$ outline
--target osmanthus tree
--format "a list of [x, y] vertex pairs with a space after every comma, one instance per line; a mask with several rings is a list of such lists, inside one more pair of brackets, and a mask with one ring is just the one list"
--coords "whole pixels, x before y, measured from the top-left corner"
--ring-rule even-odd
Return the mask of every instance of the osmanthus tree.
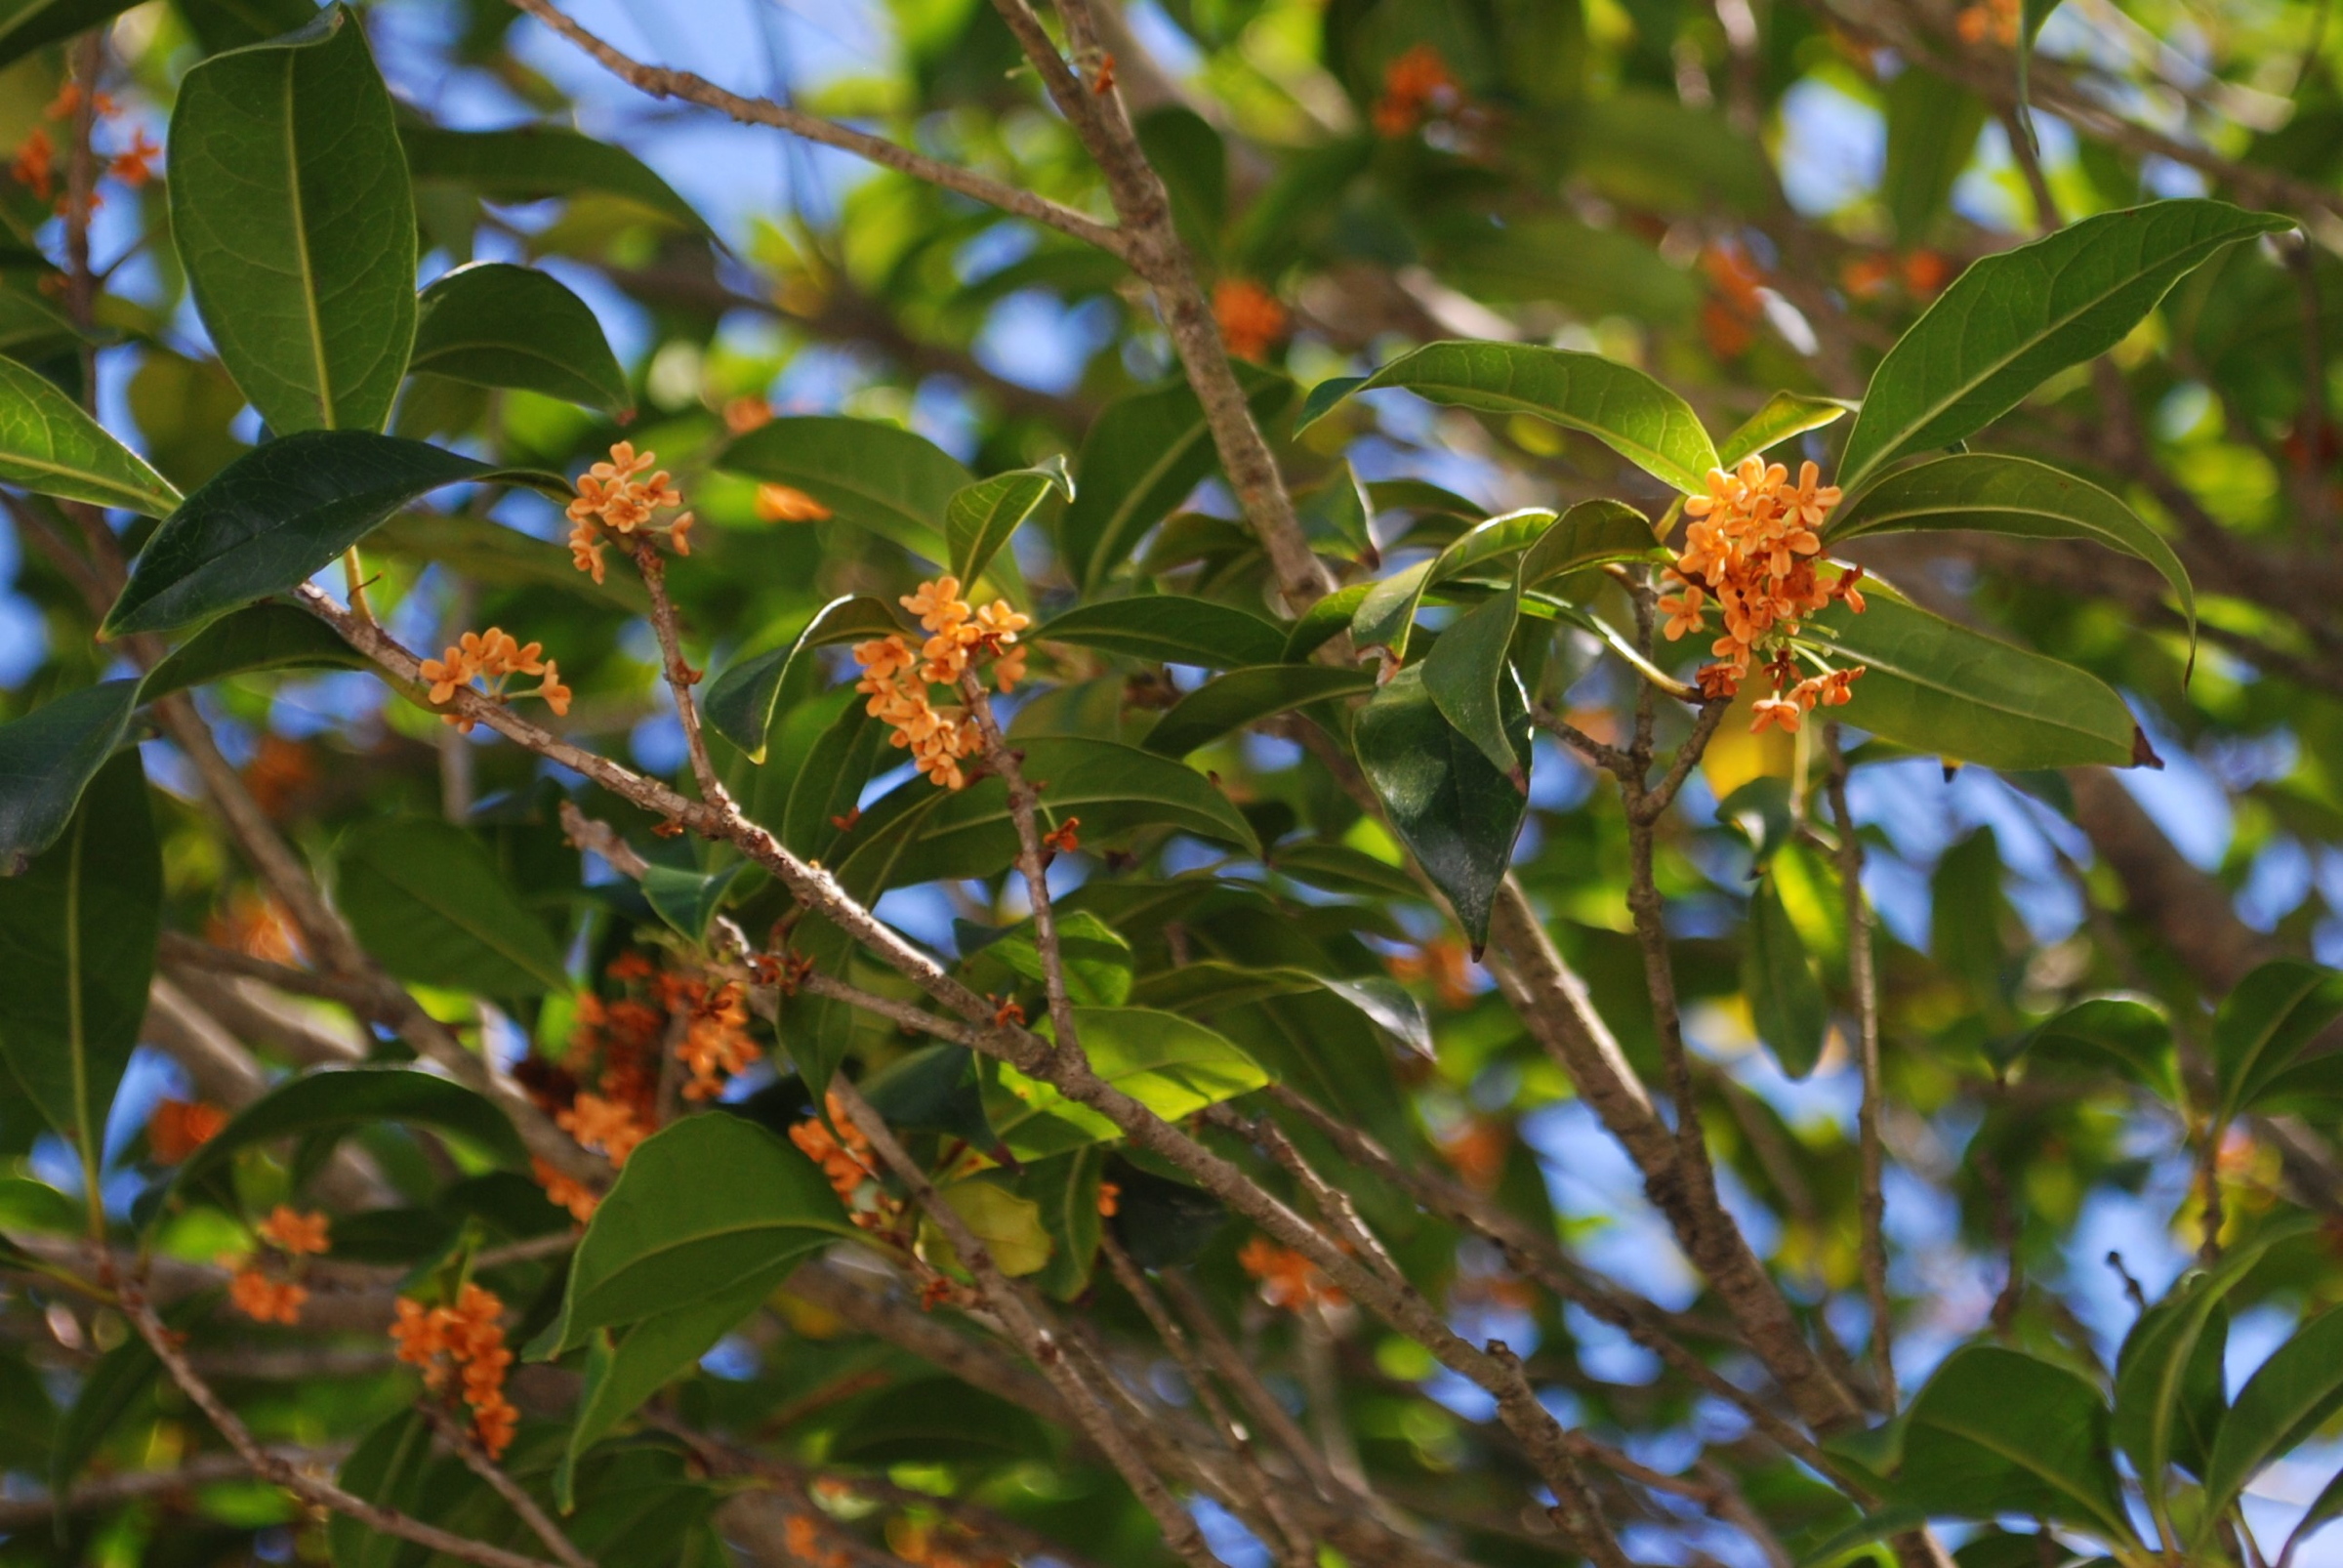
[[[2046, 8], [1199, 0], [1147, 15], [1196, 56], [1175, 80], [1107, 0], [901, 7], [898, 72], [767, 100], [633, 55], [555, 5], [25, 0], [0, 15], [0, 116], [18, 137], [0, 263], [0, 484], [47, 644], [0, 723], [1, 1322], [0, 1559], [26, 1562], [1235, 1564], [2313, 1562], [2343, 1491], [2326, 1432], [2343, 1400], [2338, 974], [2311, 963], [2341, 846], [2335, 459], [2336, 96], [2322, 9], [2100, 8], [2033, 43]], [[728, 242], [631, 150], [555, 124], [554, 50], [653, 96], [867, 158], [879, 174]], [[1787, 204], [1819, 96], [1886, 125], [1880, 188]], [[2213, 871], [2185, 858], [2112, 772], [2171, 762], [2230, 833]], [[502, 82], [545, 123], [457, 129], [386, 85], [393, 77]], [[1054, 300], [1092, 347], [1071, 387], [1038, 391], [1000, 350]], [[832, 344], [857, 351], [843, 413], [776, 410]]]

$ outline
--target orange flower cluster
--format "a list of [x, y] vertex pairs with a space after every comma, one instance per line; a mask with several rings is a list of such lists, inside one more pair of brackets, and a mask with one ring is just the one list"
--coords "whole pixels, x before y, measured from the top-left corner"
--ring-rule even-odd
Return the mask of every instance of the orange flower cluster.
[[1453, 1133], [1438, 1141], [1440, 1152], [1466, 1185], [1484, 1194], [1494, 1191], [1501, 1176], [1511, 1140], [1503, 1123], [1477, 1115], [1460, 1123]]
[[615, 1167], [623, 1167], [634, 1150], [647, 1137], [652, 1129], [634, 1106], [624, 1101], [608, 1099], [596, 1093], [580, 1092], [570, 1106], [555, 1113], [556, 1124], [582, 1146], [604, 1154]]
[[301, 958], [300, 943], [287, 911], [272, 898], [248, 886], [236, 888], [227, 898], [226, 909], [216, 912], [206, 923], [205, 939], [215, 945], [278, 964], [293, 965]]
[[1702, 630], [1711, 595], [1724, 625], [1710, 651], [1721, 661], [1700, 671], [1701, 690], [1710, 698], [1735, 695], [1762, 653], [1776, 695], [1758, 703], [1753, 731], [1775, 724], [1794, 732], [1801, 715], [1816, 706], [1845, 704], [1861, 667], [1798, 681], [1788, 639], [1797, 633], [1800, 620], [1842, 598], [1858, 613], [1864, 608], [1852, 570], [1828, 585], [1817, 574], [1821, 527], [1841, 497], [1838, 487], [1820, 485], [1817, 465], [1805, 462], [1794, 486], [1785, 467], [1751, 457], [1733, 473], [1711, 470], [1706, 494], [1688, 501], [1686, 545], [1666, 570], [1678, 589], [1658, 601], [1670, 641]]
[[723, 407], [722, 416], [728, 432], [736, 435], [746, 433], [770, 422], [774, 416], [774, 411], [769, 401], [762, 397], [744, 395], [729, 399]]
[[1030, 619], [1001, 599], [977, 609], [959, 598], [962, 584], [949, 575], [922, 584], [918, 592], [899, 600], [930, 635], [916, 654], [904, 635], [896, 634], [857, 644], [852, 652], [863, 673], [855, 687], [870, 697], [867, 712], [889, 722], [894, 746], [911, 748], [917, 768], [938, 785], [958, 791], [967, 780], [961, 762], [981, 750], [980, 726], [961, 707], [935, 708], [927, 688], [938, 683], [957, 688], [978, 653], [993, 657], [992, 675], [999, 690], [1007, 692], [1025, 677], [1025, 647], [1014, 644]]
[[811, 1117], [793, 1126], [788, 1133], [793, 1143], [819, 1167], [857, 1226], [874, 1232], [893, 1229], [901, 1214], [901, 1204], [879, 1190], [877, 1170], [868, 1138], [856, 1128], [834, 1093], [826, 1096], [827, 1121]]
[[[540, 676], [538, 687], [513, 694], [541, 696], [556, 715], [566, 716], [573, 693], [559, 681], [557, 662], [541, 658], [543, 643], [533, 641], [524, 645], [493, 626], [484, 633], [467, 632], [438, 658], [420, 661], [420, 678], [430, 683], [429, 699], [434, 706], [449, 703], [455, 691], [480, 681], [479, 691], [495, 702], [507, 700], [507, 683], [514, 676]], [[467, 733], [475, 722], [460, 714], [443, 714], [443, 721]]]
[[1214, 317], [1228, 351], [1240, 359], [1262, 361], [1286, 336], [1290, 320], [1287, 309], [1271, 292], [1258, 283], [1245, 278], [1224, 278], [1214, 285], [1213, 300]]
[[1735, 358], [1747, 351], [1754, 340], [1756, 328], [1764, 320], [1764, 302], [1761, 293], [1766, 274], [1744, 246], [1732, 241], [1709, 244], [1701, 254], [1700, 265], [1712, 289], [1703, 306], [1700, 324], [1708, 347], [1719, 358]]
[[1849, 259], [1841, 268], [1841, 281], [1849, 294], [1860, 299], [1876, 298], [1899, 280], [1913, 299], [1926, 300], [1941, 290], [1952, 274], [1952, 264], [1938, 251], [1918, 247], [1899, 257], [1887, 252], [1870, 252]]
[[1430, 979], [1443, 1005], [1456, 1010], [1469, 1005], [1475, 995], [1469, 970], [1470, 957], [1463, 944], [1445, 937], [1435, 937], [1421, 944], [1415, 953], [1399, 953], [1386, 956], [1385, 967], [1392, 976], [1406, 984]]
[[[60, 216], [66, 212], [66, 198], [57, 190], [57, 143], [45, 126], [35, 126], [19, 148], [10, 167], [10, 176], [45, 202], [54, 199]], [[111, 155], [102, 154], [103, 173], [134, 189], [143, 186], [153, 177], [153, 162], [162, 152], [142, 127], [134, 129], [131, 146]], [[44, 120], [67, 124], [77, 116], [82, 104], [82, 85], [76, 81], [65, 82], [44, 112]], [[110, 96], [100, 92], [93, 100], [98, 122], [109, 120], [119, 111]], [[94, 211], [103, 201], [95, 189], [90, 194], [90, 208]]]
[[1428, 118], [1454, 113], [1464, 104], [1464, 95], [1442, 55], [1431, 45], [1418, 42], [1385, 66], [1382, 95], [1372, 108], [1372, 121], [1377, 134], [1388, 140], [1408, 136]]
[[269, 1253], [239, 1258], [229, 1255], [220, 1260], [232, 1268], [227, 1290], [234, 1306], [260, 1323], [296, 1324], [309, 1293], [302, 1284], [273, 1270], [274, 1260], [281, 1259], [288, 1272], [301, 1257], [323, 1254], [330, 1247], [328, 1219], [323, 1214], [300, 1212], [281, 1204], [255, 1229]]
[[727, 1080], [750, 1067], [762, 1053], [746, 1032], [748, 1017], [741, 986], [729, 980], [712, 989], [703, 981], [662, 972], [653, 982], [671, 1012], [688, 1012], [689, 1021], [677, 1052], [693, 1076], [681, 1091], [688, 1099], [709, 1099], [721, 1093]]
[[848, 1552], [824, 1541], [821, 1527], [812, 1514], [793, 1512], [786, 1516], [784, 1523], [784, 1544], [790, 1562], [813, 1568], [850, 1568], [853, 1558]]
[[993, 1554], [971, 1555], [966, 1547], [967, 1532], [953, 1524], [899, 1514], [888, 1520], [884, 1534], [889, 1550], [903, 1562], [922, 1568], [1015, 1568], [1009, 1559]]
[[263, 812], [273, 819], [282, 817], [294, 797], [317, 781], [317, 771], [310, 747], [267, 731], [262, 735], [253, 757], [241, 771], [246, 784]]
[[1990, 41], [2006, 50], [2017, 46], [2022, 21], [2022, 0], [1980, 0], [1960, 11], [1955, 18], [1956, 32], [1964, 42], [1973, 46]]
[[692, 514], [685, 512], [664, 522], [656, 520], [657, 512], [681, 505], [682, 498], [666, 471], [652, 471], [656, 453], [647, 451], [637, 454], [630, 442], [620, 440], [610, 448], [608, 461], [595, 464], [577, 481], [577, 496], [565, 510], [573, 527], [568, 541], [577, 570], [590, 572], [596, 584], [604, 580], [603, 551], [609, 543], [604, 532], [624, 538], [640, 534], [666, 536], [678, 555], [688, 556]]
[[580, 1225], [589, 1222], [598, 1205], [598, 1196], [582, 1183], [564, 1174], [540, 1156], [531, 1156], [532, 1175], [552, 1203], [567, 1212]]
[[463, 1401], [472, 1409], [473, 1433], [491, 1458], [500, 1457], [514, 1436], [519, 1412], [504, 1397], [503, 1384], [514, 1353], [504, 1343], [503, 1303], [496, 1295], [473, 1283], [465, 1283], [454, 1305], [430, 1307], [404, 1296], [396, 1302], [396, 1319], [390, 1331], [398, 1360], [422, 1368], [427, 1388], [437, 1394], [447, 1389], [451, 1369], [460, 1380]]
[[158, 1102], [146, 1125], [149, 1151], [157, 1164], [178, 1165], [217, 1135], [229, 1119], [226, 1110], [208, 1102], [166, 1098]]
[[1271, 1305], [1297, 1313], [1312, 1306], [1342, 1306], [1348, 1301], [1344, 1293], [1326, 1279], [1319, 1267], [1296, 1251], [1279, 1246], [1256, 1234], [1239, 1254], [1238, 1262], [1250, 1274], [1261, 1281], [1260, 1294]]

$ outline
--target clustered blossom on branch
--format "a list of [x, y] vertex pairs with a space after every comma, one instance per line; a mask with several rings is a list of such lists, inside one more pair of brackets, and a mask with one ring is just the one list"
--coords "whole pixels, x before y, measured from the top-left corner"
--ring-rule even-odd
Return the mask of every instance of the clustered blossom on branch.
[[166, 1097], [157, 1103], [147, 1122], [146, 1131], [149, 1153], [158, 1164], [179, 1165], [226, 1127], [229, 1117], [223, 1108], [207, 1101]]
[[2016, 48], [2022, 25], [2022, 0], [1979, 0], [1959, 11], [1955, 19], [1956, 31], [1963, 41], [1973, 46], [1989, 41], [2004, 49]]
[[881, 1189], [871, 1142], [849, 1118], [834, 1093], [825, 1098], [826, 1119], [808, 1118], [790, 1127], [790, 1140], [820, 1168], [855, 1225], [877, 1233], [899, 1229], [903, 1206]]
[[227, 1292], [234, 1306], [260, 1323], [296, 1324], [309, 1294], [307, 1288], [288, 1276], [302, 1257], [324, 1254], [330, 1246], [327, 1217], [323, 1214], [300, 1212], [280, 1203], [255, 1230], [266, 1250], [240, 1259], [231, 1254], [219, 1260], [231, 1269]]
[[[58, 144], [44, 125], [36, 125], [21, 144], [9, 170], [12, 178], [43, 201], [55, 200], [58, 213], [64, 214], [66, 198], [56, 189]], [[134, 190], [143, 186], [152, 178], [154, 161], [163, 151], [141, 127], [134, 129], [131, 145], [111, 155], [101, 154], [104, 174]], [[79, 81], [65, 81], [44, 112], [43, 120], [69, 125], [81, 110], [83, 87]], [[112, 97], [100, 92], [94, 96], [94, 113], [101, 124], [113, 118], [119, 110]], [[93, 189], [88, 200], [92, 211], [102, 204], [101, 194]]]
[[1418, 43], [1390, 62], [1384, 69], [1383, 93], [1371, 110], [1374, 127], [1378, 136], [1394, 140], [1409, 135], [1428, 118], [1454, 114], [1465, 105], [1466, 97], [1441, 53], [1430, 44]]
[[565, 511], [573, 528], [568, 541], [576, 569], [590, 573], [596, 584], [604, 581], [603, 552], [610, 544], [609, 534], [626, 540], [638, 536], [665, 536], [678, 556], [688, 556], [693, 515], [687, 511], [661, 522], [656, 513], [680, 506], [683, 498], [665, 470], [651, 472], [657, 455], [647, 450], [637, 454], [630, 442], [619, 441], [610, 448], [608, 461], [595, 464], [577, 480], [577, 495]]
[[1337, 1307], [1348, 1304], [1346, 1293], [1327, 1279], [1316, 1263], [1295, 1250], [1273, 1243], [1265, 1237], [1256, 1235], [1238, 1253], [1239, 1265], [1260, 1282], [1259, 1294], [1271, 1305], [1298, 1313], [1313, 1306]]
[[473, 1414], [473, 1431], [490, 1458], [500, 1457], [514, 1436], [519, 1413], [502, 1393], [507, 1371], [514, 1359], [502, 1327], [503, 1302], [496, 1295], [475, 1283], [466, 1282], [453, 1305], [429, 1306], [404, 1296], [396, 1302], [396, 1319], [390, 1331], [398, 1360], [422, 1368], [427, 1388], [434, 1394], [447, 1390], [451, 1370], [460, 1382], [462, 1398]]
[[852, 654], [864, 673], [855, 687], [870, 697], [866, 712], [892, 725], [891, 743], [911, 749], [917, 768], [938, 785], [958, 791], [967, 782], [961, 763], [982, 749], [982, 730], [963, 707], [934, 707], [927, 688], [937, 684], [957, 688], [978, 654], [993, 658], [991, 674], [998, 690], [1007, 692], [1025, 677], [1026, 648], [1015, 643], [1031, 619], [1002, 599], [977, 609], [960, 598], [960, 580], [948, 575], [922, 584], [916, 593], [899, 599], [930, 635], [915, 654], [905, 636], [896, 634], [856, 644]]
[[[430, 683], [429, 699], [434, 706], [448, 703], [458, 688], [473, 687], [493, 700], [503, 702], [511, 695], [538, 695], [559, 716], [566, 716], [573, 692], [560, 682], [556, 661], [542, 658], [542, 642], [522, 643], [494, 626], [485, 632], [467, 632], [438, 658], [422, 660], [418, 668], [422, 679]], [[541, 676], [537, 687], [508, 694], [507, 684], [514, 676]], [[461, 714], [442, 714], [443, 722], [469, 733], [476, 722]]]
[[1851, 701], [1850, 683], [1864, 673], [1860, 666], [1799, 679], [1790, 643], [1804, 618], [1842, 598], [1858, 614], [1864, 609], [1857, 567], [1826, 583], [1817, 569], [1821, 550], [1820, 529], [1842, 496], [1838, 487], [1821, 485], [1818, 465], [1807, 461], [1792, 485], [1786, 466], [1751, 457], [1732, 472], [1710, 470], [1707, 493], [1688, 500], [1685, 545], [1665, 571], [1680, 586], [1658, 601], [1670, 641], [1702, 630], [1712, 595], [1723, 629], [1709, 650], [1719, 661], [1699, 671], [1702, 692], [1711, 698], [1734, 696], [1756, 662], [1769, 676], [1775, 695], [1756, 702], [1753, 731], [1774, 725], [1795, 732], [1805, 712]]
[[1227, 351], [1238, 358], [1262, 362], [1286, 336], [1290, 325], [1289, 313], [1283, 304], [1262, 285], [1246, 277], [1224, 278], [1214, 285], [1213, 299], [1213, 314]]

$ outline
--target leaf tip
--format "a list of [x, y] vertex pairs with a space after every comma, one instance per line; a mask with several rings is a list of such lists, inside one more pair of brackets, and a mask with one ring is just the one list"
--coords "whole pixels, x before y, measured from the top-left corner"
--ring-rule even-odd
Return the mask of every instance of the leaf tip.
[[2161, 758], [2157, 754], [2144, 730], [2135, 724], [2132, 737], [2130, 766], [2142, 766], [2160, 771], [2165, 765]]

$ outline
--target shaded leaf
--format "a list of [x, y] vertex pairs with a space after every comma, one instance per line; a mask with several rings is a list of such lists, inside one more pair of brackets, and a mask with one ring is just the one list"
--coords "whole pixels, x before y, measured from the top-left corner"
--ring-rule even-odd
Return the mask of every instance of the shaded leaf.
[[215, 620], [154, 666], [139, 685], [139, 702], [149, 703], [172, 692], [240, 675], [267, 671], [369, 668], [371, 662], [353, 649], [328, 624], [302, 609], [279, 603], [257, 603]]
[[701, 704], [711, 724], [757, 763], [763, 763], [775, 704], [792, 671], [815, 648], [882, 637], [904, 631], [902, 620], [882, 599], [868, 595], [839, 597], [821, 606], [795, 640], [785, 645], [735, 662], [714, 680]]
[[[1486, 939], [1489, 917], [1526, 813], [1527, 793], [1442, 716], [1425, 687], [1420, 667], [1401, 670], [1356, 717], [1353, 735], [1355, 751], [1399, 838], [1450, 902], [1476, 954]], [[1514, 683], [1505, 719], [1509, 731], [1519, 736], [1515, 775], [1526, 778], [1530, 758], [1526, 699]]]
[[1925, 243], [1936, 219], [1944, 212], [1958, 177], [1971, 160], [1988, 112], [1985, 103], [1977, 95], [1938, 74], [1916, 66], [1899, 73], [1885, 89], [1886, 159], [1882, 187], [1900, 245], [1908, 251]]
[[1358, 694], [1375, 688], [1375, 677], [1367, 671], [1315, 665], [1283, 663], [1233, 670], [1217, 677], [1184, 696], [1161, 717], [1142, 742], [1145, 750], [1178, 758], [1262, 719], [1315, 702]]
[[1753, 415], [1718, 444], [1718, 465], [1731, 470], [1747, 457], [1759, 455], [1785, 440], [1832, 424], [1857, 407], [1846, 400], [1779, 391]]
[[2232, 242], [2295, 227], [2291, 219], [2192, 197], [2089, 217], [2022, 247], [1986, 257], [1966, 269], [1897, 343], [1876, 368], [1841, 459], [1838, 482], [1852, 493], [1894, 458], [1960, 441], [2014, 407], [2049, 376], [2115, 347], [2181, 276]]
[[543, 924], [507, 882], [489, 853], [471, 833], [441, 820], [412, 818], [364, 826], [345, 838], [336, 859], [335, 900], [362, 944], [393, 973], [408, 980], [508, 1000], [568, 989], [569, 982], [560, 952]]
[[2199, 1530], [2199, 1550], [2205, 1546], [2211, 1524], [2226, 1512], [2255, 1475], [2306, 1440], [2343, 1405], [2343, 1311], [2329, 1309], [2304, 1323], [2246, 1381], [2219, 1427], [2204, 1476], [2206, 1528]]
[[1809, 1076], [1820, 1057], [1828, 1022], [1828, 1009], [1806, 946], [1786, 907], [1774, 877], [1762, 877], [1753, 888], [1743, 957], [1742, 982], [1759, 1037], [1770, 1047], [1784, 1071], [1794, 1080]]
[[813, 498], [841, 520], [893, 542], [941, 566], [952, 556], [943, 531], [950, 504], [974, 479], [965, 467], [933, 443], [900, 427], [855, 418], [822, 416], [775, 419], [735, 438], [718, 454], [717, 467], [762, 482], [785, 484]]
[[1017, 1182], [1018, 1190], [1035, 1203], [1052, 1245], [1048, 1262], [1034, 1282], [1055, 1300], [1072, 1301], [1089, 1290], [1104, 1224], [1100, 1209], [1101, 1178], [1109, 1150], [1095, 1145], [1029, 1166]]
[[1680, 397], [1642, 372], [1593, 354], [1523, 344], [1444, 342], [1414, 349], [1368, 377], [1324, 383], [1310, 392], [1296, 426], [1304, 429], [1344, 398], [1380, 388], [1401, 387], [1433, 401], [1490, 413], [1526, 414], [1593, 435], [1634, 464], [1680, 491], [1700, 494], [1718, 455], [1694, 412]]
[[480, 1093], [436, 1074], [399, 1066], [363, 1066], [311, 1071], [286, 1080], [236, 1113], [224, 1129], [197, 1148], [175, 1174], [175, 1186], [186, 1192], [227, 1166], [242, 1149], [286, 1138], [347, 1134], [390, 1122], [429, 1128], [462, 1138], [509, 1168], [526, 1169], [529, 1155], [505, 1113]]
[[1042, 466], [996, 475], [956, 491], [947, 505], [945, 526], [952, 571], [966, 590], [972, 586], [1014, 532], [1054, 492], [1070, 503], [1074, 498], [1074, 486], [1062, 458], [1053, 458]]
[[595, 1330], [649, 1319], [674, 1309], [677, 1302], [746, 1293], [757, 1283], [775, 1286], [802, 1256], [840, 1239], [858, 1236], [819, 1169], [785, 1140], [744, 1119], [719, 1111], [685, 1117], [644, 1140], [631, 1155], [611, 1191], [603, 1197], [573, 1256], [558, 1321], [530, 1350], [554, 1355], [586, 1344]]
[[2084, 999], [2022, 1036], [2011, 1055], [2037, 1063], [2061, 1062], [2116, 1071], [2177, 1104], [2181, 1093], [2169, 1021], [2160, 1005], [2146, 997], [2116, 995]]
[[1525, 509], [1486, 518], [1448, 544], [1434, 558], [1398, 571], [1373, 585], [1352, 615], [1349, 631], [1358, 648], [1386, 647], [1398, 658], [1406, 657], [1417, 610], [1426, 593], [1463, 572], [1487, 565], [1544, 537], [1558, 522], [1556, 515], [1544, 509]]
[[[1120, 1007], [1130, 997], [1134, 960], [1129, 942], [1092, 912], [1086, 910], [1060, 911], [1054, 924], [1067, 996], [1080, 1007]], [[999, 961], [1016, 975], [1039, 986], [1046, 980], [1046, 963], [1039, 949], [1034, 926], [1029, 921], [985, 946], [980, 957]]]
[[534, 268], [500, 263], [477, 263], [455, 268], [432, 282], [420, 296], [409, 373], [437, 375], [482, 387], [524, 389], [617, 415], [627, 413], [634, 405], [625, 375], [591, 307], [558, 280]]
[[2343, 1011], [2343, 973], [2287, 958], [2261, 965], [2245, 976], [2223, 1002], [2214, 1020], [2211, 1047], [2219, 1093], [2218, 1118], [2222, 1125], [2247, 1108]]
[[6, 65], [47, 45], [92, 28], [130, 8], [137, 0], [12, 0], [0, 7], [0, 65]]
[[1988, 1519], [2006, 1514], [2032, 1515], [2073, 1525], [2120, 1543], [2132, 1541], [2111, 1459], [2108, 1410], [2097, 1389], [2064, 1367], [1999, 1346], [1974, 1343], [1949, 1357], [1914, 1400], [1906, 1419], [1901, 1460], [1889, 1500], [1934, 1517]]
[[1284, 655], [1287, 638], [1282, 628], [1262, 616], [1212, 600], [1164, 594], [1078, 605], [1028, 635], [1031, 641], [1060, 640], [1144, 660], [1223, 669], [1277, 663]]
[[535, 125], [489, 131], [462, 131], [412, 123], [399, 130], [412, 179], [461, 185], [493, 201], [517, 203], [591, 193], [620, 197], [703, 234], [710, 232], [702, 217], [664, 180], [625, 147], [560, 126]]
[[294, 34], [204, 60], [184, 77], [171, 120], [169, 195], [172, 235], [201, 316], [222, 360], [267, 424], [279, 434], [318, 429], [380, 431], [405, 373], [415, 327], [416, 217], [390, 96], [351, 14], [336, 5]]
[[0, 358], [0, 479], [35, 492], [161, 517], [180, 503], [179, 492], [136, 454], [105, 431], [51, 381], [13, 359]]
[[69, 692], [0, 727], [0, 875], [18, 877], [62, 834], [88, 785], [121, 743], [139, 700], [140, 682], [116, 680]]
[[[1012, 1279], [1037, 1273], [1048, 1264], [1054, 1245], [1037, 1201], [1020, 1196], [989, 1176], [940, 1185], [936, 1194], [955, 1212], [1001, 1273]], [[923, 1215], [918, 1245], [924, 1257], [937, 1266], [966, 1278], [966, 1268], [947, 1237]]]
[[492, 467], [427, 444], [355, 430], [312, 431], [271, 441], [239, 458], [198, 489], [165, 519], [145, 547], [102, 630], [108, 637], [174, 629], [300, 586], [398, 511], [436, 489], [457, 483], [520, 482], [565, 498], [569, 487], [556, 475]]

